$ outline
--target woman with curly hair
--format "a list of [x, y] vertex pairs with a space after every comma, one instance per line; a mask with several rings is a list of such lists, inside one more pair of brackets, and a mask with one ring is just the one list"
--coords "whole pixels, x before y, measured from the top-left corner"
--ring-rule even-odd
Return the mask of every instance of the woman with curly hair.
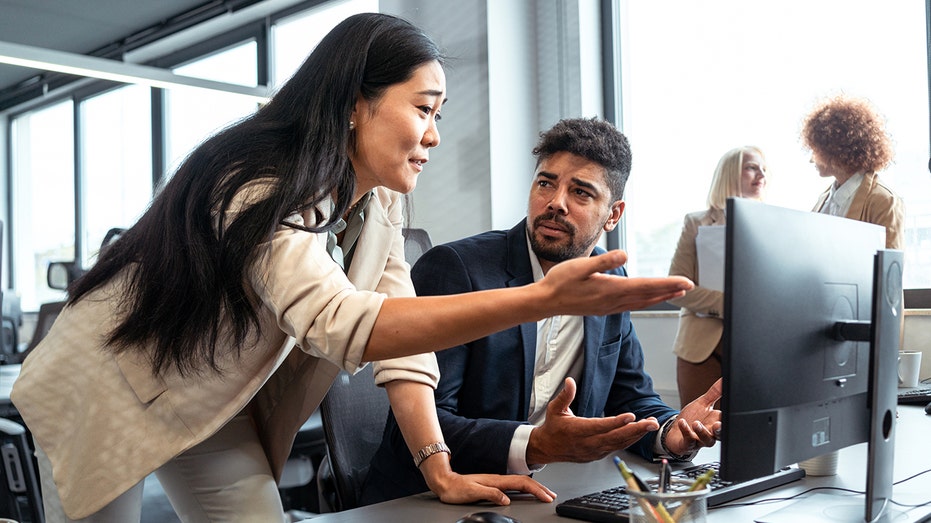
[[822, 177], [834, 177], [835, 181], [819, 198], [813, 211], [881, 225], [886, 228], [886, 248], [902, 249], [902, 233], [904, 217], [904, 205], [902, 199], [880, 180], [877, 173], [889, 165], [894, 155], [891, 138], [885, 128], [885, 120], [868, 100], [840, 95], [821, 103], [804, 118], [801, 135], [804, 146], [812, 152], [811, 159]]

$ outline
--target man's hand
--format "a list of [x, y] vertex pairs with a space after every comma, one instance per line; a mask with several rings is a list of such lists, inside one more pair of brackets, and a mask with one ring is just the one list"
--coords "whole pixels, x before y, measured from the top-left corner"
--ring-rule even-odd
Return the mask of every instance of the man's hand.
[[575, 396], [576, 384], [572, 378], [566, 378], [563, 389], [547, 406], [546, 419], [542, 425], [532, 430], [527, 447], [526, 460], [529, 465], [542, 465], [554, 462], [587, 462], [600, 459], [612, 452], [626, 448], [637, 441], [647, 433], [659, 430], [659, 425], [655, 418], [647, 418], [636, 422], [633, 413], [625, 413], [613, 417], [597, 418], [582, 418], [574, 416], [569, 407]]
[[704, 394], [687, 405], [682, 409], [674, 426], [669, 430], [666, 440], [666, 448], [676, 454], [687, 454], [701, 447], [709, 447], [714, 445], [721, 428], [721, 411], [714, 409], [714, 405], [722, 395], [722, 379], [718, 379]]

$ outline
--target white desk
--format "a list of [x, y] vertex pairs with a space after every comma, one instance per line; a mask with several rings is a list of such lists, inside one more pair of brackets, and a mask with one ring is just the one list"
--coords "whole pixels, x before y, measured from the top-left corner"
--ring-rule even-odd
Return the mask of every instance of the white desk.
[[[622, 482], [610, 456], [600, 461], [584, 464], [561, 463], [550, 465], [533, 477], [558, 493], [559, 498], [552, 504], [545, 504], [526, 497], [512, 496], [512, 504], [507, 507], [484, 505], [449, 505], [439, 502], [433, 494], [425, 493], [339, 513], [319, 515], [307, 520], [315, 523], [338, 522], [410, 521], [453, 522], [469, 513], [488, 510], [504, 513], [522, 522], [553, 522], [568, 523], [576, 520], [560, 517], [555, 512], [555, 505], [559, 501], [616, 486]], [[931, 468], [931, 416], [925, 414], [921, 406], [898, 406], [899, 417], [896, 429], [896, 450], [894, 479], [898, 481]], [[837, 475], [828, 477], [807, 477], [779, 488], [735, 501], [731, 504], [787, 497], [815, 487], [834, 486], [861, 491], [865, 490], [866, 443], [841, 450]], [[727, 506], [709, 510], [708, 523], [749, 522], [800, 500], [795, 499], [747, 506]], [[902, 503], [916, 504], [931, 501], [931, 472], [895, 487], [893, 500]], [[620, 452], [620, 456], [643, 477], [656, 476], [655, 468], [644, 460], [626, 452]], [[919, 521], [923, 515], [931, 514], [931, 505], [907, 512], [908, 517], [896, 521]], [[700, 451], [696, 463], [718, 460], [718, 447]], [[815, 492], [842, 495], [839, 491], [826, 490]], [[893, 505], [898, 512], [907, 510]]]

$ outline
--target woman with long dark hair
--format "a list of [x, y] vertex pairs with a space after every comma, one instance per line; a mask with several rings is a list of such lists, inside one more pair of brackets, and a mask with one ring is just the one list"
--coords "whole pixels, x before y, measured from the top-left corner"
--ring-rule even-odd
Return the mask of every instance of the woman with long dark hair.
[[[390, 379], [424, 388], [436, 385], [436, 362], [430, 352], [554, 314], [601, 314], [641, 307], [681, 295], [692, 284], [684, 278], [624, 279], [598, 273], [625, 262], [622, 252], [562, 264], [536, 285], [446, 297], [416, 298], [403, 257], [402, 202], [440, 139], [436, 124], [447, 92], [441, 52], [422, 31], [400, 19], [379, 13], [351, 16], [329, 33], [287, 84], [257, 113], [211, 137], [189, 156], [138, 222], [102, 253], [97, 264], [71, 287], [69, 303], [45, 339], [25, 361], [11, 397], [33, 434], [42, 468], [50, 470], [67, 517], [92, 521], [139, 521], [143, 479], [154, 471], [183, 521], [231, 520], [274, 521], [284, 518], [276, 484], [296, 432], [317, 406], [340, 368], [355, 373], [365, 362], [428, 353], [391, 364]], [[444, 460], [428, 458], [421, 469], [443, 502], [508, 501], [502, 490], [523, 490], [549, 501], [554, 494], [530, 479], [518, 476], [458, 476]], [[419, 413], [435, 441], [410, 441], [411, 449], [438, 449], [442, 443], [435, 411]]]

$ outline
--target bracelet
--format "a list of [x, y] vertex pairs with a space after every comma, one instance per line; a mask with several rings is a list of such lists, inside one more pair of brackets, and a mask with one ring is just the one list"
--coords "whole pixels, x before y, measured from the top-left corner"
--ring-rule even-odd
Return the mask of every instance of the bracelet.
[[446, 453], [451, 455], [451, 452], [448, 446], [443, 442], [435, 442], [427, 445], [420, 449], [413, 459], [416, 467], [419, 468], [423, 461], [427, 458], [438, 453]]
[[664, 452], [671, 458], [676, 461], [688, 461], [692, 458], [691, 454], [680, 455], [672, 452], [666, 445], [666, 438], [669, 431], [675, 424], [679, 416], [674, 416], [666, 422], [662, 430], [660, 438], [660, 444]]

